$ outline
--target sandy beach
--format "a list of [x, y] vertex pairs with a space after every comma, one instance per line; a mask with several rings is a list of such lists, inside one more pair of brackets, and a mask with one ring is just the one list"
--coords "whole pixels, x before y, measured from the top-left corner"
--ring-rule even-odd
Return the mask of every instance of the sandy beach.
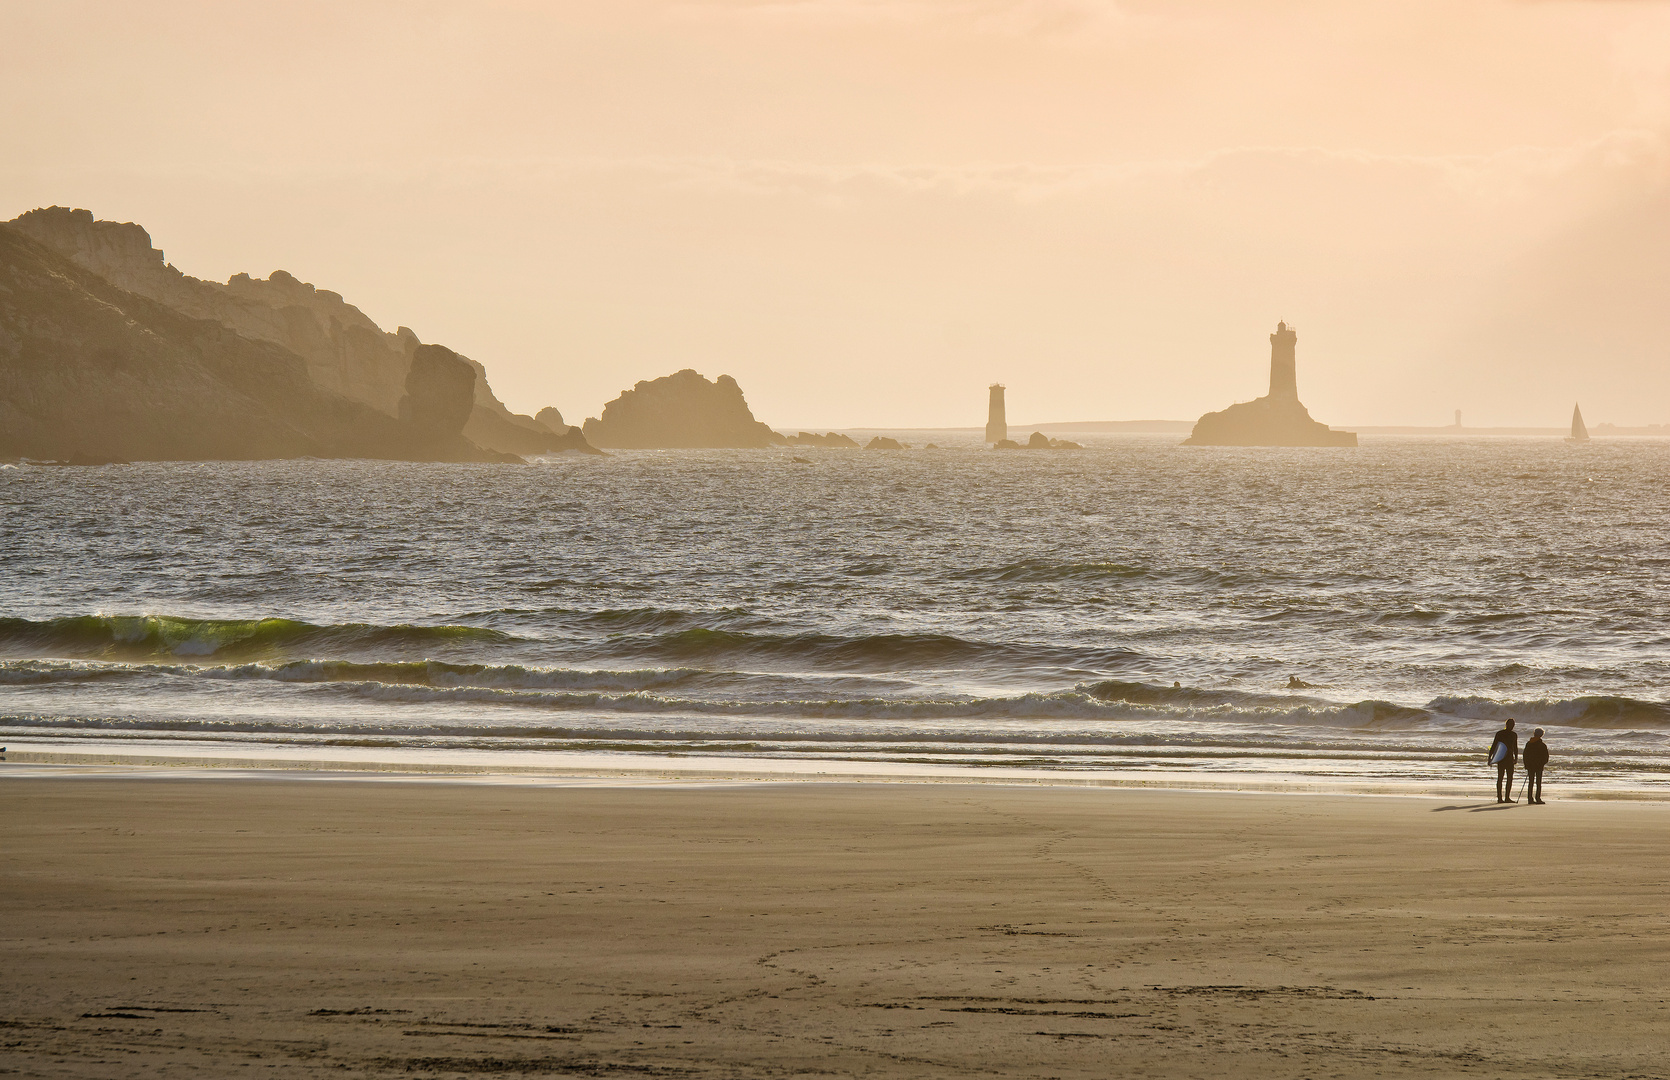
[[24, 778], [0, 781], [6, 852], [0, 897], [0, 1074], [52, 1077], [171, 1075], [415, 1076], [546, 1075], [693, 1076], [1665, 1076], [1669, 1041], [1666, 804], [1591, 800], [1498, 808], [1492, 801], [960, 785], [792, 783], [593, 788], [281, 779]]

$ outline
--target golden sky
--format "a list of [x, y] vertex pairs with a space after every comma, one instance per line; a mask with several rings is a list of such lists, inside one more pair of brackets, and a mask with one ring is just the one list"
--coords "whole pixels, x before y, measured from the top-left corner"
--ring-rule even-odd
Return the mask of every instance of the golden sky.
[[1263, 393], [1270, 331], [1278, 318], [1298, 325], [1300, 396], [1331, 423], [1447, 423], [1459, 407], [1469, 424], [1563, 424], [1577, 399], [1592, 423], [1670, 421], [1670, 5], [1646, 0], [1122, 0], [504, 0], [477, 2], [0, 2], [5, 148], [0, 154], [0, 219], [53, 202], [144, 225], [178, 268], [206, 279], [279, 268], [341, 293], [389, 329], [401, 323], [486, 363], [501, 397], [526, 412], [552, 403], [577, 422], [632, 382], [688, 367], [737, 377], [759, 417], [780, 427], [980, 425], [989, 381], [1005, 381], [1014, 420], [1185, 418]]

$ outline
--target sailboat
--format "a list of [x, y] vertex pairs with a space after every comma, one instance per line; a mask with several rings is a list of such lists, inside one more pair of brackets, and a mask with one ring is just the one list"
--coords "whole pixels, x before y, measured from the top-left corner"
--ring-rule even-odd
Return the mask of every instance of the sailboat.
[[1566, 439], [1567, 442], [1584, 442], [1590, 440], [1590, 436], [1583, 420], [1580, 409], [1575, 403], [1570, 434]]

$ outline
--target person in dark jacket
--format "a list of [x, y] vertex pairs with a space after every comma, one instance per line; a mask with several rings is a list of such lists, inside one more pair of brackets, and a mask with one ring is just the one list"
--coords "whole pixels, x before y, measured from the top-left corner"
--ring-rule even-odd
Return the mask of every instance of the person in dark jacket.
[[1526, 792], [1529, 803], [1541, 805], [1545, 802], [1541, 799], [1543, 772], [1551, 753], [1543, 739], [1543, 729], [1537, 728], [1526, 742], [1522, 759], [1526, 775]]
[[[1497, 765], [1497, 803], [1511, 802], [1515, 763], [1518, 757], [1518, 737], [1514, 729], [1515, 720], [1507, 719], [1503, 729], [1496, 734], [1487, 755], [1487, 761]], [[1498, 747], [1503, 747], [1506, 751], [1498, 757]]]

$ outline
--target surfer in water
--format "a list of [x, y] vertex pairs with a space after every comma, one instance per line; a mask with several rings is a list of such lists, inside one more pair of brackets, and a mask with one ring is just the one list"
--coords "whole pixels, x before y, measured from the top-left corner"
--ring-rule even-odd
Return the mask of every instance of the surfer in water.
[[1523, 763], [1526, 774], [1526, 792], [1528, 803], [1540, 805], [1545, 804], [1541, 797], [1543, 772], [1551, 754], [1542, 737], [1544, 733], [1542, 728], [1536, 728], [1524, 747], [1523, 756]]
[[1518, 737], [1514, 729], [1515, 721], [1511, 718], [1505, 721], [1504, 729], [1496, 733], [1486, 760], [1497, 766], [1497, 803], [1511, 802], [1515, 763], [1518, 756]]

